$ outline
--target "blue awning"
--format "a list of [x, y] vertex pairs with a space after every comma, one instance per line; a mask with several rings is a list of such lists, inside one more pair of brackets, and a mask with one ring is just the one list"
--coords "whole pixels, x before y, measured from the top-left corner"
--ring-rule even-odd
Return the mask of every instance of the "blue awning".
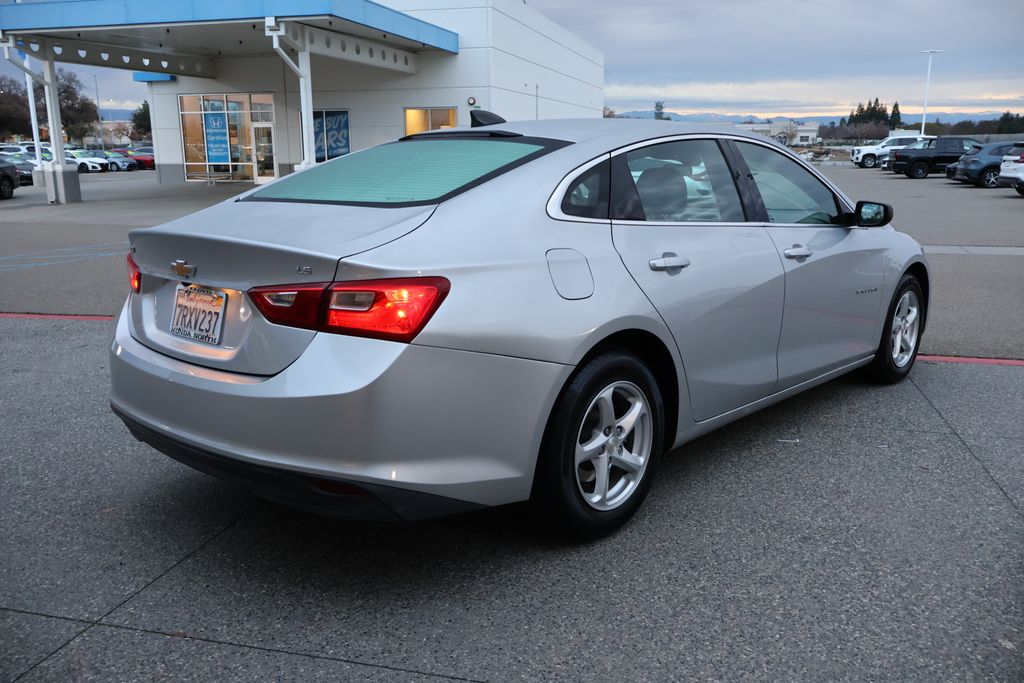
[[199, 2], [191, 0], [51, 0], [13, 4], [0, 4], [0, 32], [39, 32], [112, 27], [127, 28], [161, 24], [182, 24], [233, 21], [262, 21], [264, 17], [273, 16], [283, 20], [301, 20], [308, 17], [332, 17], [390, 35], [418, 43], [425, 47], [456, 53], [459, 49], [459, 38], [457, 33], [368, 0], [219, 0], [211, 2]]

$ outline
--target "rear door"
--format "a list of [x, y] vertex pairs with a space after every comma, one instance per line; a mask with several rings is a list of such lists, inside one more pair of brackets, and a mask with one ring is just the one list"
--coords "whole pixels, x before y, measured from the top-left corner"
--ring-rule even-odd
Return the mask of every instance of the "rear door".
[[821, 179], [795, 160], [775, 149], [758, 143], [735, 141], [734, 145], [748, 169], [746, 176], [761, 199], [768, 233], [777, 248], [785, 269], [785, 306], [778, 351], [779, 390], [787, 388], [870, 354], [878, 347], [883, 267], [883, 248], [879, 233], [871, 230], [845, 227], [842, 202]]
[[695, 420], [706, 420], [771, 394], [777, 379], [776, 358], [784, 296], [784, 273], [775, 247], [762, 226], [748, 222], [733, 175], [716, 140], [690, 138], [643, 145], [612, 157], [612, 211], [614, 244], [629, 272], [661, 315], [675, 339], [683, 361]]

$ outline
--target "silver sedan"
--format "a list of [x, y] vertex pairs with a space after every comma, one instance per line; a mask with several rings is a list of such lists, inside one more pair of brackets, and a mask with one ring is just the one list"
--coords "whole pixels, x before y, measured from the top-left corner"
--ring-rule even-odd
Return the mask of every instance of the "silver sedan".
[[902, 380], [913, 367], [926, 319], [930, 278], [920, 244], [893, 229], [888, 205], [851, 201], [817, 170], [766, 138], [737, 131], [664, 122], [601, 119], [507, 123], [415, 135], [315, 166], [168, 224], [131, 232], [128, 265], [131, 290], [117, 324], [111, 350], [112, 407], [136, 437], [186, 464], [292, 506], [341, 516], [416, 519], [529, 500], [565, 532], [583, 537], [605, 534], [628, 520], [647, 496], [662, 453], [743, 416], [859, 367], [884, 384]]

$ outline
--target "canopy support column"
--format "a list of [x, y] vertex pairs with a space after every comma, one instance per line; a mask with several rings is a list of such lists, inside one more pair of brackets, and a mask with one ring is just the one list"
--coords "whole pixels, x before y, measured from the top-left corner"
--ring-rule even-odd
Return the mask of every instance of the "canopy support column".
[[[265, 17], [265, 34], [273, 39], [273, 48], [285, 63], [298, 77], [300, 100], [300, 115], [302, 146], [302, 162], [296, 166], [296, 171], [311, 167], [316, 163], [315, 152], [316, 146], [312, 94], [312, 80], [311, 53], [304, 31], [297, 40], [288, 36], [286, 26], [277, 22], [275, 17]], [[281, 38], [285, 38], [296, 49], [298, 61], [293, 60], [281, 45]]]
[[66, 163], [58, 91], [58, 80], [56, 72], [54, 55], [50, 45], [44, 43], [35, 55], [42, 65], [42, 72], [38, 73], [11, 54], [11, 49], [18, 50], [18, 46], [10, 36], [0, 36], [0, 44], [4, 49], [4, 55], [7, 61], [43, 86], [51, 147], [52, 161], [44, 165], [48, 199], [50, 203], [63, 204], [81, 202], [81, 190], [76, 166], [68, 167]]

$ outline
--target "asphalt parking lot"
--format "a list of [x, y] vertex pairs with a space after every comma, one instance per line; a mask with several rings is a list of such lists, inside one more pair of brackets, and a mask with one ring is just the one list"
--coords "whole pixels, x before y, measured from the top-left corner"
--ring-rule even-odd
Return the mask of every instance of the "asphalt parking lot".
[[[108, 409], [106, 365], [110, 323], [102, 319], [0, 317], [0, 680], [431, 680], [785, 679], [790, 680], [1022, 680], [1024, 672], [1024, 366], [920, 361], [907, 383], [879, 388], [850, 375], [733, 424], [667, 455], [646, 507], [620, 534], [587, 545], [569, 545], [552, 538], [514, 507], [406, 526], [344, 523], [283, 509], [186, 468], [134, 441]], [[822, 167], [851, 197], [892, 202], [898, 226], [929, 247], [934, 297], [923, 351], [936, 355], [1024, 359], [1024, 199], [1009, 190], [985, 190], [843, 166]], [[125, 294], [123, 255], [126, 230], [167, 220], [231, 195], [232, 187], [160, 188], [147, 173], [83, 177], [84, 205], [45, 207], [35, 187], [0, 205], [0, 312], [110, 315]]]

